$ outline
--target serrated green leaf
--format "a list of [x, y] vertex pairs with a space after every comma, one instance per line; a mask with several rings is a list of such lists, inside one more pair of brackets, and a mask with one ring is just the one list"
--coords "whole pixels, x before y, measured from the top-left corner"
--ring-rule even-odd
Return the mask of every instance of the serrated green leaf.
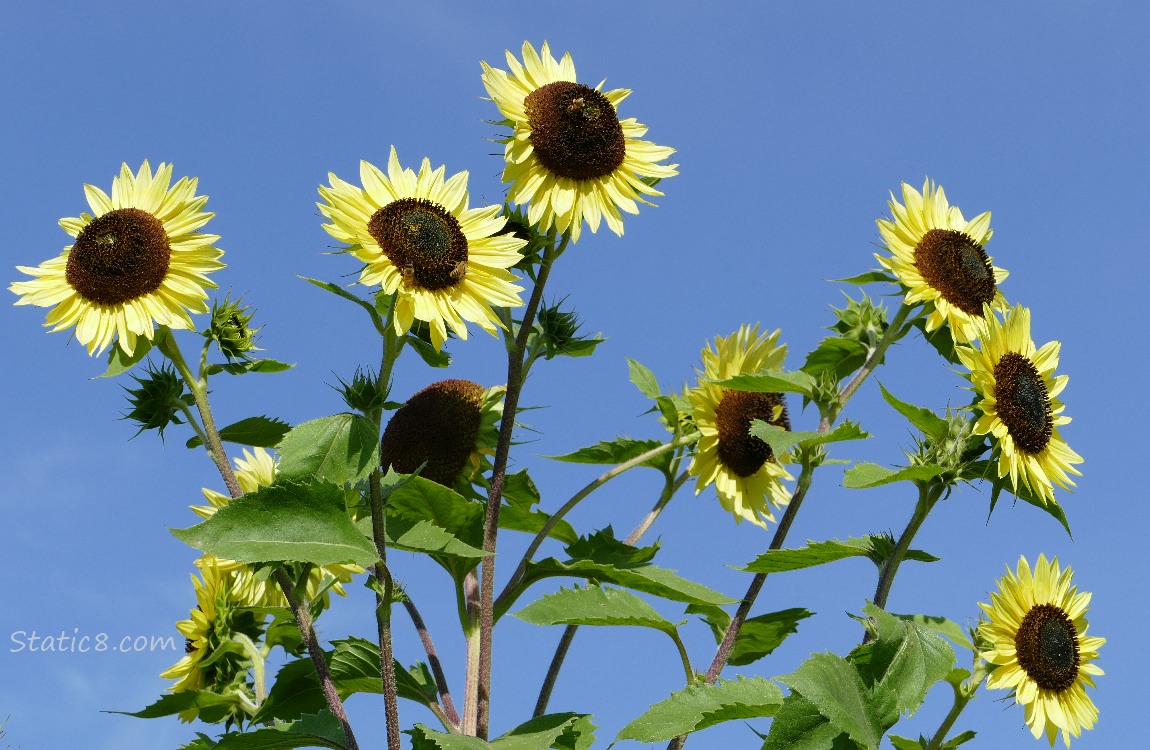
[[[107, 368], [104, 373], [92, 379], [99, 379], [113, 377], [127, 371], [146, 358], [153, 346], [153, 340], [138, 336], [132, 355], [128, 355], [117, 345], [112, 347], [109, 354]], [[162, 336], [171, 334], [166, 327], [161, 327], [156, 333], [157, 340]]]
[[761, 573], [777, 573], [806, 568], [856, 556], [869, 557], [873, 544], [872, 537], [853, 537], [844, 541], [834, 540], [817, 542], [809, 540], [807, 546], [800, 548], [771, 550], [761, 555], [742, 569], [748, 572]]
[[562, 750], [587, 750], [594, 739], [593, 726], [587, 715], [564, 713], [537, 717], [514, 729], [489, 743], [474, 737], [440, 732], [419, 724], [406, 732], [412, 738], [412, 750], [548, 750], [553, 747]]
[[354, 483], [367, 477], [379, 464], [379, 436], [374, 426], [365, 416], [348, 413], [342, 413], [302, 423], [291, 429], [278, 445], [281, 457], [276, 476], [288, 480], [315, 477], [339, 484]]
[[794, 672], [776, 679], [809, 700], [827, 720], [857, 743], [867, 748], [877, 748], [885, 730], [892, 722], [886, 723], [892, 698], [886, 691], [872, 692], [868, 690], [852, 664], [841, 657], [828, 653], [818, 653], [813, 655]]
[[[877, 678], [876, 667], [886, 662], [880, 678], [876, 680], [875, 691], [894, 695], [894, 715], [889, 719], [892, 725], [901, 713], [913, 714], [923, 702], [927, 693], [936, 683], [945, 678], [955, 661], [954, 651], [944, 639], [927, 628], [909, 620], [903, 620], [869, 603], [863, 611], [877, 623], [878, 638], [868, 654], [877, 654], [880, 658], [867, 661], [867, 675]], [[860, 646], [860, 653], [865, 653]]]
[[[276, 418], [264, 416], [250, 417], [225, 427], [218, 432], [222, 441], [254, 447], [272, 448], [278, 445], [291, 428], [289, 424]], [[187, 441], [186, 446], [190, 449], [202, 446], [203, 442], [198, 436], [194, 436]]]
[[107, 713], [117, 713], [142, 718], [156, 718], [178, 714], [186, 710], [194, 708], [199, 709], [201, 713], [210, 714], [213, 708], [223, 709], [220, 713], [221, 719], [228, 713], [227, 709], [237, 704], [237, 698], [230, 696], [225, 696], [206, 690], [184, 690], [179, 692], [166, 694], [145, 708], [135, 712], [121, 711], [111, 711]]
[[[390, 546], [407, 551], [418, 552], [427, 554], [480, 559], [489, 555], [481, 549], [462, 542], [447, 531], [426, 520], [412, 521], [408, 519], [397, 519], [389, 524], [387, 530]], [[371, 518], [361, 520], [361, 528], [370, 529]]]
[[891, 734], [886, 735], [893, 746], [898, 750], [925, 750], [927, 745], [919, 741]]
[[663, 617], [641, 598], [622, 589], [610, 589], [592, 585], [584, 588], [561, 589], [557, 592], [545, 596], [514, 614], [515, 617], [531, 624], [542, 625], [635, 626], [652, 628], [670, 634], [675, 632], [675, 626]]
[[661, 395], [661, 391], [656, 378], [650, 370], [635, 360], [627, 358], [631, 382], [635, 384], [642, 394], [650, 399], [654, 399]]
[[874, 270], [855, 276], [848, 278], [832, 280], [837, 283], [847, 283], [857, 285], [862, 285], [881, 282], [898, 283], [895, 277], [884, 271]]
[[931, 616], [919, 614], [896, 614], [895, 617], [907, 621], [949, 638], [952, 642], [974, 652], [974, 646], [967, 637], [961, 626], [952, 621], [940, 616]]
[[789, 372], [778, 371], [765, 373], [740, 375], [727, 379], [710, 381], [717, 385], [729, 389], [748, 392], [797, 393], [810, 397], [815, 386], [816, 382], [812, 376], [802, 371]]
[[947, 469], [935, 464], [918, 465], [895, 469], [884, 467], [875, 463], [863, 462], [851, 467], [844, 472], [843, 487], [856, 489], [876, 487], [900, 481], [926, 482], [945, 473]]
[[842, 732], [822, 715], [817, 707], [799, 693], [791, 693], [785, 699], [773, 718], [768, 735], [761, 750], [832, 750], [836, 739]]
[[292, 368], [295, 364], [290, 364], [271, 359], [251, 359], [241, 361], [208, 365], [206, 371], [208, 375], [223, 373], [237, 375], [249, 373], [276, 373], [286, 371]]
[[411, 750], [489, 750], [491, 745], [483, 740], [469, 736], [439, 732], [421, 724], [417, 724], [410, 730], [403, 731], [411, 737]]
[[880, 381], [879, 386], [885, 401], [905, 417], [928, 437], [936, 440], [944, 438], [948, 431], [948, 425], [946, 420], [938, 416], [928, 409], [910, 404], [899, 399], [891, 394]]
[[433, 345], [413, 333], [409, 332], [404, 338], [405, 342], [414, 350], [427, 365], [436, 368], [445, 368], [449, 366], [451, 362], [451, 357], [448, 351], [444, 349], [437, 351]]
[[344, 288], [333, 283], [300, 276], [303, 280], [340, 297], [355, 303], [368, 312], [372, 319], [375, 328], [382, 334], [384, 333], [383, 320], [372, 304], [366, 301]]
[[[792, 608], [750, 618], [745, 621], [740, 629], [727, 662], [731, 666], [743, 666], [754, 662], [770, 654], [790, 635], [797, 632], [798, 622], [815, 614], [803, 608]], [[717, 607], [706, 605], [690, 605], [686, 612], [703, 614], [715, 637], [716, 643], [720, 643], [726, 632], [730, 619], [726, 612]]]
[[233, 500], [200, 524], [184, 529], [173, 529], [172, 533], [190, 546], [221, 557], [248, 563], [280, 561], [309, 562], [319, 566], [352, 562], [365, 567], [373, 564], [379, 559], [374, 546], [352, 523], [345, 509], [343, 489], [329, 483], [312, 480], [308, 482], [279, 482]]
[[866, 347], [858, 341], [837, 336], [824, 338], [815, 349], [809, 352], [801, 370], [815, 377], [824, 372], [833, 372], [836, 384], [853, 371], [857, 371], [865, 363], [868, 353]]
[[668, 698], [654, 705], [620, 730], [614, 741], [630, 739], [646, 742], [660, 742], [707, 728], [726, 721], [773, 716], [783, 702], [782, 690], [773, 683], [761, 677], [739, 677], [734, 680], [720, 681], [713, 685], [693, 685], [674, 693]]
[[807, 448], [832, 442], [866, 439], [870, 437], [857, 423], [847, 420], [830, 431], [823, 433], [810, 431], [794, 432], [783, 429], [762, 420], [755, 419], [751, 421], [750, 434], [769, 444], [775, 456], [785, 456], [796, 446]]
[[345, 750], [345, 736], [341, 723], [326, 709], [318, 713], [301, 717], [298, 721], [287, 723], [280, 723], [272, 727], [241, 733], [229, 733], [222, 736], [214, 747], [217, 750], [292, 750], [296, 748], [311, 748], [318, 747]]
[[424, 520], [441, 529], [458, 543], [442, 548], [443, 554], [423, 549], [459, 582], [480, 563], [481, 557], [474, 556], [469, 550], [481, 550], [483, 543], [484, 506], [480, 502], [466, 499], [454, 491], [423, 477], [413, 476], [389, 495], [387, 508], [389, 533], [402, 534]]
[[[662, 445], [661, 441], [650, 439], [640, 440], [623, 437], [618, 437], [610, 441], [601, 441], [595, 445], [581, 448], [571, 453], [557, 456], [544, 456], [554, 460], [573, 463], [616, 465], [632, 459]], [[672, 451], [668, 451], [642, 464], [657, 469], [668, 464]]]

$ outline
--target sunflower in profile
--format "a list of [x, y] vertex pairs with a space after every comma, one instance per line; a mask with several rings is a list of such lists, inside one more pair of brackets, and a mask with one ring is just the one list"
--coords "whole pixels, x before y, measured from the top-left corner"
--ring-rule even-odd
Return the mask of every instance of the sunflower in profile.
[[662, 196], [644, 178], [660, 179], [676, 175], [678, 165], [659, 164], [673, 154], [675, 150], [640, 139], [648, 129], [633, 118], [620, 120], [615, 109], [631, 92], [624, 88], [606, 92], [577, 83], [574, 64], [569, 53], [557, 62], [545, 42], [538, 54], [529, 42], [523, 42], [521, 64], [509, 50], [505, 54], [510, 72], [483, 64], [483, 85], [513, 131], [506, 140], [503, 181], [512, 183], [508, 198], [519, 205], [530, 204], [528, 220], [545, 232], [553, 226], [577, 242], [584, 219], [595, 233], [602, 218], [617, 235], [624, 234], [620, 210], [637, 215], [637, 201], [651, 205], [643, 196]]
[[1008, 271], [992, 266], [992, 259], [985, 253], [985, 246], [992, 235], [989, 211], [967, 222], [958, 208], [949, 205], [944, 190], [927, 179], [921, 194], [908, 184], [902, 184], [903, 206], [892, 196], [888, 204], [894, 220], [878, 220], [877, 225], [890, 256], [874, 255], [882, 266], [894, 274], [906, 290], [905, 303], [925, 302], [928, 315], [926, 326], [928, 333], [948, 324], [955, 343], [969, 343], [978, 337], [985, 304], [996, 310], [1004, 310], [1007, 302], [997, 286], [1008, 277]]
[[468, 209], [467, 172], [460, 172], [445, 180], [443, 165], [434, 171], [425, 157], [418, 174], [402, 167], [392, 146], [386, 174], [365, 160], [360, 163], [361, 189], [329, 173], [330, 187], [321, 186], [318, 191], [325, 202], [316, 204], [329, 222], [324, 228], [331, 236], [349, 245], [348, 251], [365, 264], [358, 281], [369, 286], [380, 285], [385, 294], [397, 294], [393, 327], [398, 335], [406, 333], [416, 319], [429, 323], [433, 345], [439, 350], [447, 337], [448, 325], [462, 340], [467, 338], [466, 322], [472, 322], [494, 335], [503, 326], [492, 308], [522, 306], [521, 287], [514, 284], [517, 279], [508, 269], [520, 262], [525, 241], [512, 234], [499, 234], [506, 224], [499, 205]]
[[[224, 574], [234, 576], [238, 587], [243, 590], [250, 606], [287, 606], [280, 588], [265, 579], [256, 577], [250, 564], [204, 554], [195, 564], [203, 570], [206, 564]], [[258, 447], [251, 451], [244, 449], [242, 458], [234, 458], [236, 478], [243, 492], [249, 493], [272, 484], [275, 480], [277, 461], [265, 448]], [[347, 596], [342, 584], [351, 582], [353, 576], [365, 572], [359, 565], [336, 563], [321, 568], [313, 567], [306, 583], [306, 596], [311, 601], [322, 592], [324, 608], [330, 604], [329, 590], [341, 596]], [[203, 487], [202, 492], [209, 505], [189, 506], [193, 512], [206, 520], [231, 501], [229, 496]]]
[[999, 478], [1009, 475], [1015, 491], [1022, 482], [1046, 503], [1054, 503], [1053, 483], [1065, 489], [1075, 485], [1067, 474], [1082, 475], [1072, 465], [1084, 461], [1062, 438], [1057, 428], [1070, 422], [1071, 418], [1063, 415], [1064, 404], [1056, 398], [1067, 384], [1068, 375], [1054, 375], [1059, 359], [1060, 342], [1052, 341], [1037, 350], [1030, 334], [1030, 310], [1019, 305], [1009, 311], [1001, 323], [988, 306], [980, 348], [956, 346], [957, 355], [970, 372], [969, 376], [976, 394], [975, 408], [980, 414], [974, 429], [977, 434], [990, 434], [995, 444]]
[[782, 394], [740, 391], [722, 387], [708, 381], [782, 369], [787, 347], [777, 344], [780, 332], [760, 333], [758, 326], [744, 326], [730, 336], [716, 338], [713, 351], [709, 345], [702, 351], [703, 368], [698, 384], [687, 393], [694, 421], [701, 435], [688, 473], [697, 476], [696, 495], [713, 483], [721, 504], [739, 522], [745, 519], [763, 528], [774, 520], [773, 509], [785, 506], [790, 501], [790, 493], [781, 482], [793, 478], [777, 460], [768, 444], [749, 433], [752, 420], [759, 419], [789, 431], [790, 424]]
[[989, 675], [987, 684], [991, 689], [1011, 689], [1016, 702], [1025, 706], [1025, 721], [1036, 739], [1045, 733], [1052, 747], [1059, 732], [1068, 748], [1071, 736], [1078, 737], [1083, 729], [1092, 729], [1098, 717], [1098, 710], [1085, 690], [1086, 686], [1094, 687], [1093, 676], [1103, 675], [1103, 671], [1093, 663], [1106, 639], [1087, 635], [1086, 615], [1091, 599], [1090, 592], [1078, 593], [1077, 587], [1071, 586], [1072, 570], [1068, 567], [1062, 571], [1056, 558], [1050, 562], [1040, 554], [1033, 572], [1024, 556], [1020, 558], [1016, 574], [1007, 567], [1006, 575], [998, 582], [999, 592], [991, 594], [991, 604], [979, 603], [988, 619], [980, 624], [978, 632], [987, 649], [979, 656], [997, 667]]
[[138, 337], [153, 340], [157, 325], [177, 329], [195, 329], [189, 313], [207, 313], [207, 289], [217, 287], [206, 275], [225, 266], [219, 260], [223, 252], [213, 245], [220, 237], [196, 232], [215, 215], [203, 211], [208, 197], [196, 195], [197, 179], [184, 177], [172, 185], [172, 166], [162, 162], [154, 174], [146, 160], [134, 176], [126, 163], [113, 181], [110, 196], [95, 186], [85, 185], [85, 195], [93, 213], [60, 220], [60, 226], [76, 240], [62, 254], [35, 267], [16, 266], [18, 270], [36, 278], [12, 283], [8, 289], [21, 297], [15, 304], [51, 307], [45, 323], [53, 332], [74, 327], [77, 340], [93, 355], [104, 350], [115, 341], [126, 354], [134, 353]]

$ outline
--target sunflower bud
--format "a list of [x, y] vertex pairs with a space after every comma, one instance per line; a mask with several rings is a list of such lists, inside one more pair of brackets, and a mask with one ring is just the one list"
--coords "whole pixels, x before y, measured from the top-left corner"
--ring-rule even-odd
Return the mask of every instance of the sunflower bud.
[[838, 320], [831, 328], [846, 338], [860, 343], [866, 348], [868, 356], [874, 351], [887, 328], [887, 311], [883, 305], [875, 303], [864, 293], [859, 301], [848, 297], [846, 307], [842, 309], [832, 308]]
[[255, 335], [260, 329], [249, 328], [249, 323], [255, 312], [247, 312], [250, 308], [242, 305], [242, 298], [233, 302], [228, 296], [222, 303], [216, 301], [213, 305], [210, 326], [205, 335], [211, 340], [216, 341], [221, 351], [230, 362], [250, 360], [249, 352], [259, 350], [255, 345]]
[[184, 383], [174, 368], [165, 364], [159, 367], [149, 363], [144, 377], [132, 376], [140, 387], [135, 389], [125, 387], [131, 409], [123, 418], [137, 423], [140, 427], [137, 435], [148, 429], [157, 429], [162, 439], [165, 428], [170, 424], [183, 424], [179, 414], [186, 408], [194, 404], [194, 397], [189, 393], [184, 393]]
[[591, 337], [580, 337], [578, 333], [581, 323], [574, 310], [566, 312], [559, 309], [565, 299], [549, 306], [545, 305], [539, 311], [534, 328], [531, 344], [532, 351], [549, 360], [559, 355], [572, 356], [586, 356], [591, 354], [596, 346], [604, 340], [598, 335]]
[[450, 488], [475, 452], [484, 413], [485, 391], [482, 386], [468, 380], [450, 379], [434, 383], [415, 394], [391, 417], [381, 440], [381, 465], [405, 474], [412, 473], [426, 463], [420, 475]]
[[962, 476], [970, 464], [981, 456], [985, 449], [984, 438], [973, 433], [975, 422], [969, 419], [965, 413], [948, 410], [945, 418], [946, 430], [944, 434], [919, 440], [916, 452], [909, 456], [913, 465], [935, 465], [943, 467], [947, 471], [943, 478], [973, 478]]
[[386, 389], [380, 389], [378, 378], [369, 372], [357, 368], [350, 382], [346, 382], [339, 377], [339, 387], [332, 386], [343, 398], [348, 407], [364, 414], [370, 414], [381, 411], [385, 406], [388, 394]]

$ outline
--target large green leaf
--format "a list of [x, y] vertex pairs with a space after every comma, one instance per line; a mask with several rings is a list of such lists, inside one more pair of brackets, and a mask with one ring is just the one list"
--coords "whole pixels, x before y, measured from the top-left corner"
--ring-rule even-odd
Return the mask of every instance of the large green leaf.
[[900, 713], [913, 714], [922, 703], [931, 687], [946, 677], [955, 661], [954, 651], [944, 639], [927, 628], [909, 620], [901, 619], [869, 603], [863, 611], [872, 619], [877, 636], [876, 641], [858, 648], [852, 657], [864, 679], [874, 682], [875, 693], [882, 692], [892, 694], [895, 698], [890, 724], [894, 723]]
[[332, 748], [342, 750], [346, 748], [344, 731], [338, 719], [325, 709], [318, 713], [301, 717], [298, 721], [287, 723], [278, 723], [272, 727], [264, 728], [251, 732], [224, 734], [214, 746], [214, 750], [292, 750], [296, 748]]
[[742, 569], [748, 572], [770, 574], [802, 569], [857, 556], [870, 557], [874, 543], [873, 537], [850, 537], [846, 541], [834, 540], [817, 542], [808, 540], [807, 546], [793, 549], [771, 550], [761, 555]]
[[825, 372], [833, 373], [833, 380], [836, 384], [851, 373], [861, 368], [868, 355], [866, 347], [857, 340], [836, 336], [826, 338], [813, 350], [809, 353], [801, 369], [804, 372], [816, 377]]
[[847, 488], [870, 488], [889, 484], [900, 481], [927, 482], [945, 473], [945, 468], [935, 464], [918, 465], [895, 469], [868, 462], [863, 462], [850, 467], [844, 474], [843, 486]]
[[281, 459], [276, 476], [286, 479], [301, 479], [313, 476], [339, 484], [354, 483], [367, 477], [379, 464], [379, 440], [377, 430], [365, 416], [348, 413], [342, 413], [302, 423], [290, 430], [279, 444]]
[[[480, 563], [481, 557], [475, 555], [473, 551], [482, 549], [483, 539], [484, 507], [480, 502], [466, 499], [454, 491], [424, 477], [412, 476], [389, 495], [387, 508], [389, 533], [399, 537], [417, 527], [423, 522], [442, 530], [456, 542], [442, 548], [442, 554], [428, 551], [433, 559], [447, 570], [457, 582]], [[430, 532], [426, 524], [420, 527], [424, 533]]]
[[929, 438], [938, 440], [943, 438], [947, 435], [948, 429], [947, 421], [938, 416], [928, 409], [916, 406], [900, 400], [891, 394], [880, 381], [879, 386], [884, 399], [894, 408]]
[[652, 628], [670, 634], [675, 634], [675, 625], [664, 618], [641, 598], [624, 590], [603, 588], [599, 586], [590, 586], [583, 588], [561, 589], [557, 592], [546, 595], [513, 615], [529, 623], [539, 625], [576, 625], [605, 626], [626, 625]]
[[[746, 619], [740, 629], [726, 664], [733, 666], [743, 666], [769, 655], [790, 635], [797, 631], [798, 622], [815, 614], [803, 608], [792, 608]], [[722, 641], [730, 622], [730, 616], [721, 608], [708, 605], [689, 605], [686, 611], [690, 614], [700, 614], [711, 628], [717, 644]]]
[[796, 446], [807, 448], [822, 444], [833, 442], [865, 439], [870, 437], [857, 423], [847, 420], [830, 431], [823, 433], [810, 431], [794, 432], [783, 429], [762, 420], [755, 419], [751, 423], [750, 434], [761, 439], [769, 444], [775, 456], [785, 456]]
[[135, 712], [110, 711], [140, 718], [156, 718], [178, 714], [194, 707], [204, 719], [221, 721], [229, 714], [232, 707], [238, 705], [238, 700], [233, 696], [223, 696], [207, 690], [184, 690], [179, 692], [166, 694], [145, 708]]
[[897, 614], [893, 616], [910, 622], [946, 637], [956, 644], [973, 651], [975, 648], [960, 625], [944, 617], [918, 614]]
[[408, 732], [412, 740], [412, 750], [552, 750], [588, 750], [594, 740], [594, 726], [587, 715], [564, 713], [545, 715], [532, 719], [489, 743], [474, 737], [438, 732], [418, 723]]
[[734, 680], [720, 681], [713, 685], [693, 685], [674, 693], [668, 698], [656, 704], [620, 730], [615, 741], [630, 739], [646, 742], [665, 741], [730, 720], [768, 717], [774, 715], [783, 701], [782, 691], [770, 681], [760, 677], [740, 677]]
[[[277, 446], [283, 438], [291, 429], [290, 425], [278, 419], [265, 416], [254, 416], [226, 426], [218, 432], [222, 441], [248, 446], [270, 448]], [[204, 444], [199, 436], [194, 436], [186, 442], [187, 448], [196, 448]]]
[[827, 720], [861, 746], [873, 750], [877, 750], [885, 730], [894, 722], [889, 720], [893, 698], [887, 691], [870, 691], [852, 664], [844, 658], [828, 653], [819, 653], [811, 656], [794, 672], [776, 679], [809, 700]]
[[320, 566], [352, 562], [365, 567], [373, 564], [379, 559], [374, 546], [352, 523], [345, 509], [343, 490], [329, 482], [313, 481], [278, 483], [233, 500], [203, 522], [189, 528], [171, 530], [174, 535], [194, 548], [222, 557], [248, 563], [282, 561], [309, 562]]
[[[547, 457], [555, 460], [574, 463], [617, 465], [626, 462], [662, 445], [661, 441], [651, 439], [640, 440], [623, 437], [618, 437], [611, 441], [601, 441], [595, 445], [585, 447], [564, 455]], [[663, 470], [669, 465], [672, 451], [668, 450], [649, 460], [642, 465]]]
[[785, 699], [773, 718], [769, 732], [761, 750], [833, 750], [837, 738], [844, 733], [826, 719], [815, 705], [798, 693], [791, 693]]
[[734, 390], [752, 392], [775, 392], [779, 393], [788, 392], [798, 393], [810, 397], [816, 384], [815, 378], [805, 372], [800, 371], [790, 372], [777, 371], [767, 373], [739, 375], [728, 379], [711, 381], [717, 385]]

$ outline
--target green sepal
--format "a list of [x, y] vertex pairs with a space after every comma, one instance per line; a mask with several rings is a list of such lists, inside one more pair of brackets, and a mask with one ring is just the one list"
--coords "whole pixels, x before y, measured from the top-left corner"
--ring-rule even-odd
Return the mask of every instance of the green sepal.
[[342, 413], [305, 422], [291, 429], [278, 444], [280, 459], [276, 477], [288, 480], [315, 477], [341, 485], [365, 479], [379, 464], [379, 441], [377, 429], [366, 416], [349, 413]]
[[227, 363], [210, 364], [205, 370], [208, 376], [222, 373], [237, 375], [249, 373], [275, 373], [287, 371], [296, 365], [272, 359], [250, 359]]
[[292, 750], [296, 748], [330, 748], [336, 750], [346, 750], [345, 735], [342, 725], [339, 720], [326, 709], [322, 709], [318, 713], [302, 716], [296, 721], [277, 723], [273, 726], [242, 733], [238, 732], [225, 734], [212, 746], [213, 750]]
[[846, 420], [832, 430], [822, 433], [810, 431], [794, 432], [783, 429], [762, 420], [755, 419], [751, 423], [750, 434], [769, 444], [776, 458], [790, 455], [793, 448], [797, 446], [803, 451], [815, 446], [832, 442], [868, 439], [870, 434], [862, 430], [857, 422]]
[[721, 680], [712, 685], [692, 685], [674, 693], [668, 698], [652, 706], [645, 712], [622, 728], [616, 737], [615, 742], [629, 739], [644, 742], [662, 742], [732, 720], [760, 718], [773, 716], [783, 702], [783, 694], [779, 687], [763, 677], [740, 677], [733, 680]]
[[863, 462], [851, 467], [844, 472], [843, 486], [852, 489], [872, 488], [900, 481], [927, 482], [946, 473], [947, 469], [936, 464], [917, 465], [895, 469], [884, 467], [875, 463]]
[[[144, 359], [153, 347], [153, 340], [142, 337], [137, 337], [136, 345], [131, 355], [126, 354], [118, 344], [112, 346], [109, 353], [107, 369], [103, 373], [92, 379], [99, 379], [113, 377], [129, 370]], [[161, 326], [156, 332], [155, 336], [157, 340], [170, 333], [168, 327]]]
[[[731, 666], [743, 666], [754, 662], [770, 654], [790, 635], [797, 632], [799, 621], [813, 615], [811, 611], [801, 608], [791, 608], [746, 619], [740, 628], [727, 662]], [[721, 643], [729, 625], [730, 616], [717, 606], [692, 604], [685, 609], [688, 614], [699, 614], [710, 627], [717, 643]]]
[[196, 549], [221, 557], [247, 563], [282, 561], [306, 562], [321, 566], [337, 563], [355, 563], [365, 567], [373, 564], [379, 559], [374, 546], [353, 524], [346, 510], [343, 490], [332, 483], [316, 480], [293, 482], [277, 480], [277, 483], [234, 499], [200, 524], [184, 529], [171, 529], [173, 535]]
[[[291, 425], [276, 418], [264, 416], [257, 416], [247, 418], [227, 426], [219, 431], [219, 436], [222, 441], [248, 446], [270, 448], [277, 446], [291, 429]], [[198, 436], [193, 436], [186, 443], [187, 448], [191, 449], [203, 446], [203, 442]]]
[[756, 374], [745, 374], [725, 379], [709, 381], [719, 386], [737, 391], [779, 393], [788, 392], [801, 394], [810, 398], [816, 385], [815, 379], [807, 373], [800, 370], [792, 372], [779, 371]]
[[940, 440], [946, 437], [948, 432], [948, 425], [946, 420], [938, 416], [928, 409], [910, 404], [901, 400], [894, 396], [879, 381], [879, 386], [884, 399], [889, 404], [905, 417], [927, 437], [936, 440]]

